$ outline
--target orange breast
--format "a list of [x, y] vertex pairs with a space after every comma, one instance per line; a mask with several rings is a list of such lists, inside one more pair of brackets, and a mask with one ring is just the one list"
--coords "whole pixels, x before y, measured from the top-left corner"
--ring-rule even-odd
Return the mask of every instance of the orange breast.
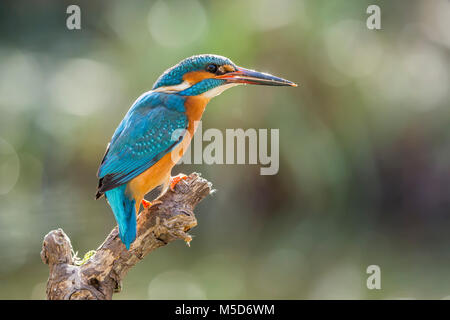
[[171, 157], [171, 153], [168, 153], [160, 160], [148, 169], [133, 179], [128, 183], [127, 190], [135, 199], [136, 203], [140, 203], [146, 194], [158, 186], [167, 183], [170, 178], [170, 174], [171, 170], [174, 165]]
[[187, 98], [185, 103], [186, 113], [189, 122], [188, 125], [188, 132], [193, 136], [198, 125], [198, 121], [200, 121], [203, 113], [206, 107], [206, 106], [210, 99], [200, 96], [193, 96]]
[[188, 132], [180, 143], [169, 153], [163, 156], [163, 158], [157, 162], [151, 167], [141, 174], [133, 179], [128, 184], [127, 190], [135, 199], [139, 204], [146, 194], [155, 188], [160, 185], [168, 184], [171, 174], [172, 169], [181, 158], [187, 149], [198, 125], [198, 122], [201, 118], [209, 99], [202, 97], [188, 97], [185, 104], [186, 109], [186, 113], [188, 120]]

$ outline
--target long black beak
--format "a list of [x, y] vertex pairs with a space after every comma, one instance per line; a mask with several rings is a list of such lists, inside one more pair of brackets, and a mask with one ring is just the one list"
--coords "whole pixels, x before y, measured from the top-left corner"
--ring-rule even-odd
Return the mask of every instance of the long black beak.
[[258, 72], [253, 70], [246, 69], [239, 66], [236, 71], [226, 73], [226, 74], [217, 77], [215, 78], [227, 80], [228, 83], [240, 83], [260, 85], [279, 86], [288, 86], [297, 87], [297, 84], [285, 79], [281, 78], [265, 73]]

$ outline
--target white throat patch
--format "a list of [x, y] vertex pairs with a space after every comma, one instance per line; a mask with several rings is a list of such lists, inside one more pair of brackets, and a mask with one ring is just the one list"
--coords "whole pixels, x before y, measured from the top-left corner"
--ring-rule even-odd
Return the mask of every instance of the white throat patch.
[[210, 99], [220, 94], [224, 91], [232, 87], [242, 84], [243, 83], [231, 83], [229, 84], [221, 85], [213, 88], [201, 94], [201, 96]]
[[[183, 83], [177, 85], [171, 86], [162, 86], [152, 91], [156, 92], [169, 93], [174, 93], [182, 91], [191, 87], [193, 85], [192, 84], [186, 81], [181, 82]], [[221, 85], [213, 88], [199, 95], [201, 96], [210, 99], [220, 94], [224, 91], [232, 87], [243, 84], [244, 83], [231, 83], [229, 84]]]
[[183, 81], [183, 82], [177, 85], [171, 86], [163, 86], [153, 90], [154, 92], [173, 93], [179, 92], [184, 90], [192, 86], [192, 84], [186, 81]]

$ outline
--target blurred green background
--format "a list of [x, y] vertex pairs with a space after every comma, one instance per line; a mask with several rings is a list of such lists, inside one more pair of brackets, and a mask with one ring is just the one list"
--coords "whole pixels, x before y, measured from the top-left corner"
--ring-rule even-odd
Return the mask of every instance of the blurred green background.
[[[96, 171], [113, 131], [135, 99], [150, 88], [161, 72], [184, 58], [201, 52], [225, 55], [239, 65], [276, 74], [300, 84], [299, 88], [239, 87], [228, 91], [208, 104], [202, 128], [278, 128], [280, 132], [280, 171], [274, 176], [259, 176], [259, 165], [178, 165], [172, 173], [197, 171], [213, 183], [218, 192], [201, 203], [196, 210], [199, 225], [190, 232], [195, 236], [189, 249], [181, 240], [153, 253], [132, 269], [115, 299], [164, 299], [168, 298], [215, 299], [242, 298], [329, 299], [442, 298], [450, 296], [450, 111], [449, 94], [450, 2], [445, 0], [419, 1], [280, 0], [225, 1], [173, 0], [167, 1], [1, 1], [0, 10], [0, 299], [44, 299], [48, 268], [39, 257], [43, 236], [52, 229], [63, 227], [79, 256], [99, 245], [116, 223], [105, 200], [95, 201]], [[382, 31], [367, 30], [366, 9], [371, 3], [381, 6]], [[366, 289], [366, 268], [373, 263], [381, 268], [381, 290]], [[67, 5], [78, 4], [81, 9], [81, 30], [66, 29]]]

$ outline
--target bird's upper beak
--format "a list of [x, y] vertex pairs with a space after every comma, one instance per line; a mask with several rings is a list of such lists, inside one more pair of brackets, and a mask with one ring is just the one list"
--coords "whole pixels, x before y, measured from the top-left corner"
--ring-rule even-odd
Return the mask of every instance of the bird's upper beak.
[[297, 84], [282, 78], [277, 77], [269, 74], [247, 69], [238, 66], [236, 71], [229, 72], [225, 74], [215, 77], [218, 79], [223, 79], [230, 83], [239, 83], [260, 85], [279, 86], [290, 86], [297, 87]]

